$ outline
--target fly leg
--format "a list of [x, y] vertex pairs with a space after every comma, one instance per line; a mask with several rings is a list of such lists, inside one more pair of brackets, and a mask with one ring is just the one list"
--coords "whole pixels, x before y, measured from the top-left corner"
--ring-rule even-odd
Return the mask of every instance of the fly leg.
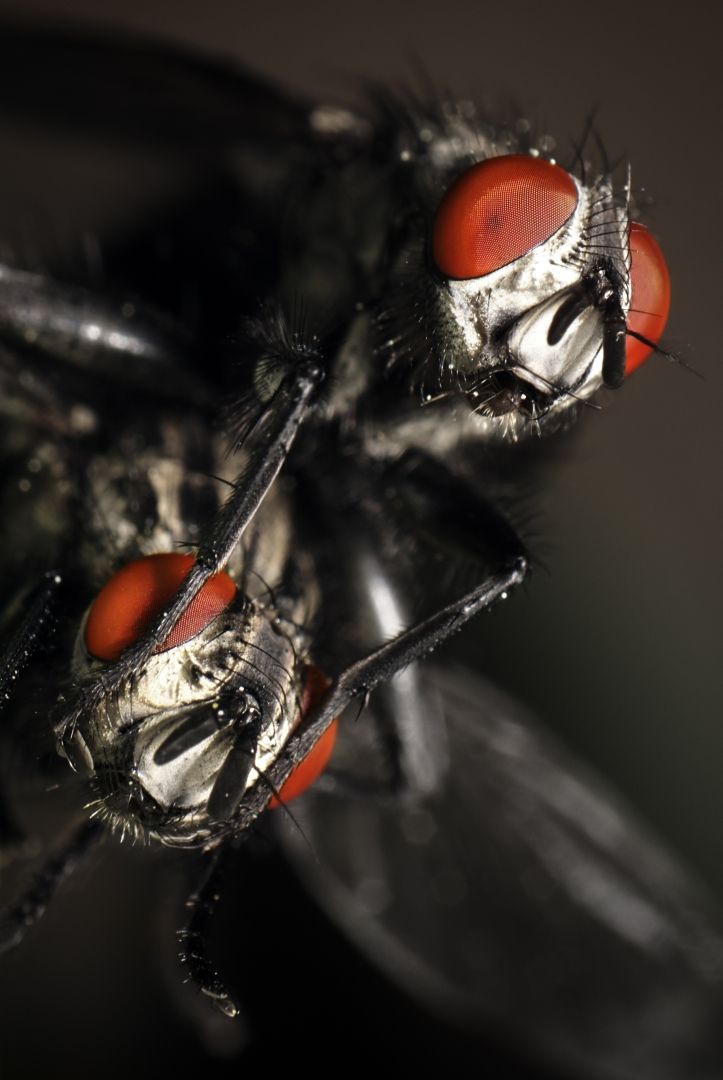
[[44, 575], [39, 584], [24, 602], [25, 610], [18, 625], [14, 630], [0, 652], [0, 711], [11, 698], [15, 685], [21, 673], [37, 651], [46, 642], [52, 623], [52, 617], [58, 605], [58, 600], [63, 583], [62, 575], [54, 570]]
[[[410, 664], [425, 657], [467, 623], [473, 616], [507, 596], [508, 592], [523, 581], [527, 570], [527, 560], [520, 556], [477, 587], [423, 621], [399, 634], [389, 642], [350, 666], [332, 684], [320, 709], [289, 742], [287, 753], [281, 756], [269, 771], [268, 778], [275, 789], [279, 789], [297, 764], [304, 759], [327, 728], [355, 697], [369, 694], [376, 686], [389, 680]], [[265, 789], [256, 791], [235, 820], [240, 828], [248, 827], [269, 801], [269, 792]]]
[[[394, 637], [362, 658], [351, 663], [333, 682], [319, 708], [289, 741], [286, 752], [279, 757], [268, 773], [270, 784], [278, 790], [298, 763], [304, 759], [326, 729], [354, 698], [370, 694], [378, 685], [387, 683], [402, 670], [425, 657], [460, 629], [475, 615], [507, 596], [510, 591], [524, 580], [528, 569], [528, 558], [521, 543], [511, 527], [492, 506], [482, 503], [477, 507], [479, 527], [486, 526], [488, 543], [498, 552], [498, 567], [481, 582], [458, 598]], [[248, 801], [240, 810], [234, 823], [239, 830], [248, 827], [264, 808], [269, 797], [264, 785], [253, 792]]]
[[[299, 735], [293, 748], [294, 760], [288, 770], [305, 756], [332, 720], [357, 696], [369, 693], [379, 684], [387, 681], [408, 665], [425, 657], [465, 625], [472, 617], [508, 595], [509, 591], [523, 581], [527, 570], [527, 561], [523, 556], [519, 556], [481, 584], [428, 618], [399, 634], [389, 642], [350, 666], [332, 685], [318, 714]], [[287, 772], [273, 769], [272, 781], [278, 786], [286, 779]]]
[[[359, 769], [360, 763], [354, 759], [330, 767], [316, 782], [317, 789], [327, 788], [359, 796], [379, 798], [417, 798], [437, 789], [446, 770], [446, 741], [440, 703], [424, 684], [423, 665], [414, 662], [377, 687], [363, 715], [371, 752], [379, 767]], [[370, 652], [391, 638], [410, 622], [408, 597], [399, 567], [392, 567], [379, 555], [380, 539], [366, 514], [351, 518], [343, 514], [344, 529], [333, 526], [334, 566], [325, 567], [321, 578], [327, 585], [326, 600], [334, 599], [333, 623], [335, 640], [325, 646], [327, 654], [319, 661], [326, 670], [339, 670], [361, 653]]]
[[178, 932], [178, 939], [181, 946], [179, 957], [190, 981], [212, 1004], [216, 1009], [229, 1018], [236, 1019], [241, 1016], [241, 1008], [223, 982], [208, 954], [208, 942], [214, 914], [221, 896], [220, 885], [222, 874], [222, 855], [218, 850], [210, 857], [201, 880], [186, 902], [186, 906], [190, 913], [185, 927]]
[[19, 899], [6, 908], [0, 915], [0, 954], [9, 951], [20, 944], [28, 931], [42, 916], [47, 906], [61, 885], [71, 874], [104, 833], [102, 827], [98, 821], [85, 821], [75, 829], [70, 838], [57, 853], [50, 857]]
[[191, 602], [210, 578], [225, 566], [259, 508], [286, 459], [302, 423], [314, 406], [325, 374], [322, 363], [303, 348], [298, 356], [289, 357], [297, 362], [283, 380], [251, 430], [244, 444], [245, 462], [227, 500], [204, 531], [194, 563], [175, 596], [141, 639], [126, 650], [115, 664], [102, 672], [98, 678], [83, 689], [57, 731], [59, 739], [72, 731], [81, 715], [118, 687], [144, 663], [163, 642]]
[[[418, 604], [420, 579], [425, 580], [425, 594], [439, 580], [459, 591], [459, 577], [467, 582], [484, 579], [518, 560], [526, 567], [527, 557], [523, 545], [507, 519], [468, 482], [421, 453], [409, 454], [374, 479], [371, 488], [356, 487], [352, 501], [340, 514], [338, 502], [323, 508], [331, 553], [321, 579], [334, 586], [328, 592], [342, 598], [335, 606], [332, 620], [336, 638], [347, 646], [346, 653], [331, 657], [330, 670], [350, 664], [351, 654], [371, 653], [411, 622], [409, 614]], [[440, 787], [448, 764], [442, 705], [425, 683], [423, 663], [409, 662], [391, 678], [383, 678], [376, 686], [365, 721], [375, 728], [375, 756], [381, 756], [380, 768], [374, 768], [376, 793], [396, 797], [420, 797]], [[361, 783], [346, 772], [329, 772], [318, 783], [357, 789]], [[448, 636], [445, 628], [429, 647], [433, 648]], [[384, 491], [383, 514], [378, 492]]]
[[[27, 931], [39, 920], [58, 889], [94, 846], [102, 834], [101, 823], [90, 820], [78, 825], [59, 849], [49, 857], [18, 899], [0, 913], [0, 954], [10, 950], [21, 943]], [[63, 576], [57, 570], [46, 573], [30, 595], [18, 599], [25, 609], [0, 654], [0, 709], [10, 700], [22, 671], [47, 643], [52, 631], [64, 586]], [[8, 844], [16, 853], [21, 851], [26, 839], [24, 832], [15, 820], [2, 792], [0, 792], [0, 852]]]
[[[20, 676], [35, 654], [45, 645], [52, 630], [53, 616], [57, 608], [63, 582], [62, 575], [52, 571], [45, 574], [29, 596], [23, 592], [11, 606], [22, 605], [23, 613], [0, 651], [0, 712], [12, 698]], [[6, 864], [22, 852], [26, 842], [26, 834], [16, 819], [4, 790], [0, 789], [0, 862]]]

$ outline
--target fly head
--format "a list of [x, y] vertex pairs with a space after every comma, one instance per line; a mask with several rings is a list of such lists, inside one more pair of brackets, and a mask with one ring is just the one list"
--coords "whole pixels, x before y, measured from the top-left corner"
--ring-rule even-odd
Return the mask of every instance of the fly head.
[[515, 440], [561, 425], [602, 387], [615, 388], [648, 356], [663, 332], [671, 295], [664, 257], [647, 228], [629, 220], [629, 181], [618, 191], [608, 170], [593, 178], [577, 178], [533, 146], [508, 133], [500, 137], [457, 110], [430, 122], [429, 116], [410, 121], [407, 142], [409, 180], [406, 230], [392, 270], [389, 297], [378, 318], [379, 348], [389, 367], [403, 372], [424, 405], [463, 399], [476, 419], [478, 435]]
[[[304, 633], [269, 606], [238, 592], [225, 573], [209, 580], [159, 649], [112, 691], [98, 696], [62, 739], [62, 749], [73, 767], [90, 775], [94, 812], [114, 830], [140, 838], [150, 837], [172, 847], [211, 846], [233, 832], [234, 818], [247, 792], [260, 782], [283, 749], [300, 718], [306, 671]], [[136, 639], [140, 604], [132, 598], [134, 577], [156, 580], [168, 571], [172, 581], [187, 571], [191, 556], [155, 555], [125, 566], [107, 583], [87, 613], [77, 639], [73, 664], [75, 677], [81, 686], [99, 680], [130, 639]], [[184, 565], [169, 568], [168, 560], [180, 560]]]

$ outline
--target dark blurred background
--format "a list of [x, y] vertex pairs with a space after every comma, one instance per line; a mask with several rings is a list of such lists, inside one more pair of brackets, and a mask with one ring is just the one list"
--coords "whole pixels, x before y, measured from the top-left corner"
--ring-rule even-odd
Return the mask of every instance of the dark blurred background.
[[[701, 380], [659, 358], [651, 360], [600, 414], [589, 414], [571, 455], [539, 496], [541, 538], [547, 569], [481, 630], [473, 626], [453, 649], [525, 701], [577, 752], [595, 764], [712, 889], [723, 899], [720, 671], [723, 598], [721, 485], [723, 381], [720, 370], [720, 27], [715, 13], [651, 3], [557, 4], [411, 3], [240, 3], [137, 0], [24, 3], [0, 5], [0, 12], [128, 27], [238, 59], [289, 89], [309, 95], [358, 100], [362, 79], [406, 84], [419, 61], [440, 85], [479, 99], [514, 100], [558, 140], [562, 160], [593, 105], [610, 154], [630, 156], [634, 184], [653, 200], [646, 217], [666, 253], [673, 281], [673, 306], [666, 342], [703, 376]], [[97, 1071], [110, 1076], [145, 1043], [154, 1057], [180, 1047], [189, 1068], [201, 1062], [190, 1036], [181, 1035], [145, 955], [150, 937], [148, 909], [156, 887], [140, 853], [121, 855], [109, 846], [100, 864], [64, 895], [33, 939], [9, 962], [1, 985], [13, 1021], [3, 1029], [4, 1078], [34, 1076], [44, 1062], [85, 1077], [93, 1060]], [[65, 140], [49, 175], [35, 139], [22, 129], [3, 132], [3, 198], [19, 209], [31, 206], [35, 220], [85, 222], [90, 204], [98, 226], [111, 216], [131, 216], [143, 200], [160, 197], [169, 179], [148, 154], [135, 163], [133, 184], [124, 183], [122, 163], [107, 155], [94, 167], [92, 192]]]

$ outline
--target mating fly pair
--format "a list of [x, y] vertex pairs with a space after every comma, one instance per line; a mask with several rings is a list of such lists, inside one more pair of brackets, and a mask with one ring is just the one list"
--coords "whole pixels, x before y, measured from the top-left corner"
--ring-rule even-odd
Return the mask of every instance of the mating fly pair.
[[[217, 865], [272, 802], [284, 804], [320, 774], [339, 740], [327, 787], [298, 810], [306, 834], [328, 869], [306, 875], [322, 904], [399, 981], [492, 1027], [523, 1032], [533, 1046], [592, 1075], [625, 1075], [632, 1059], [657, 1077], [679, 1075], [683, 1061], [702, 1071], [720, 1050], [716, 983], [723, 947], [680, 873], [597, 793], [593, 783], [501, 704], [484, 684], [418, 663], [449, 636], [523, 582], [530, 560], [505, 494], [539, 464], [543, 436], [560, 437], [603, 388], [616, 388], [659, 345], [671, 293], [664, 258], [648, 229], [632, 220], [629, 184], [587, 164], [587, 135], [568, 169], [543, 155], [525, 124], [493, 128], [466, 102], [404, 100], [378, 92], [365, 112], [299, 104], [235, 71], [149, 45], [7, 32], [2, 68], [15, 90], [5, 109], [110, 139], [156, 140], [160, 153], [188, 153], [196, 173], [193, 198], [102, 248], [107, 285], [69, 285], [57, 275], [7, 262], [0, 275], [5, 458], [13, 480], [4, 494], [11, 544], [27, 576], [10, 611], [4, 666], [8, 727], [19, 738], [50, 702], [57, 749], [88, 782], [88, 819], [4, 917], [5, 943], [17, 944], [62, 876], [103, 829], [208, 853], [206, 875], [184, 935], [184, 962], [193, 980], [230, 1016], [238, 1005], [207, 957], [207, 920], [218, 895]], [[583, 942], [589, 959], [560, 960], [572, 938]], [[24, 680], [43, 677], [45, 697], [22, 690]], [[683, 995], [686, 1021], [670, 1020], [670, 1006]], [[573, 996], [585, 1023], [578, 1029], [567, 1006]], [[368, 703], [356, 725], [341, 713]], [[471, 867], [455, 861], [461, 834]], [[358, 931], [363, 895], [370, 931]], [[298, 834], [283, 841], [298, 860]], [[510, 874], [491, 856], [499, 846]]]

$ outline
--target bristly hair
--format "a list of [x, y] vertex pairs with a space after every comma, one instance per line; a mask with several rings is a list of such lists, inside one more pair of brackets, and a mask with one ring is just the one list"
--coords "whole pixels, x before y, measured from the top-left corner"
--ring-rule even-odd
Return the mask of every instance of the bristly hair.
[[237, 370], [242, 374], [245, 384], [240, 392], [223, 408], [222, 427], [228, 438], [228, 453], [234, 453], [247, 438], [254, 425], [288, 374], [301, 363], [312, 359], [326, 367], [330, 353], [328, 345], [329, 331], [312, 330], [304, 302], [297, 297], [288, 306], [275, 303], [260, 303], [257, 315], [247, 319], [243, 325], [241, 335], [234, 343], [237, 351]]

